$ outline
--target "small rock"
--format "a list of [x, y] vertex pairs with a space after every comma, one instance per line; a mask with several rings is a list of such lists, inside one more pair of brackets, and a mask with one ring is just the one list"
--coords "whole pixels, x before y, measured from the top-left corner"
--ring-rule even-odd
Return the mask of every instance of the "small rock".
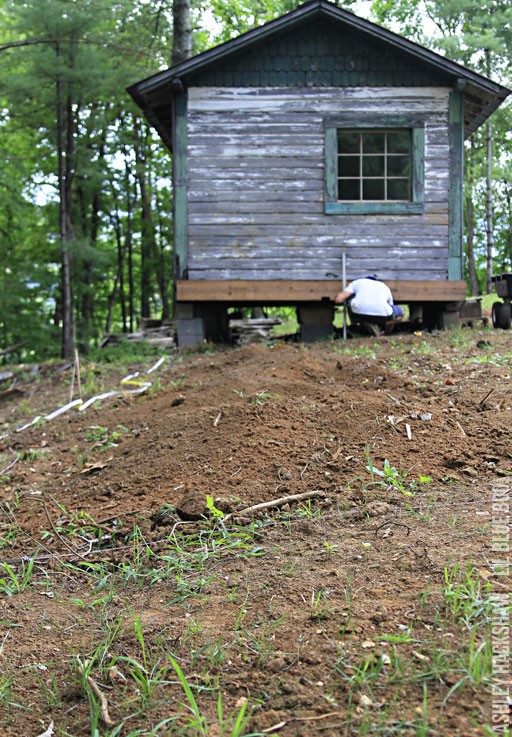
[[370, 517], [374, 517], [386, 514], [390, 509], [390, 505], [385, 502], [373, 501], [366, 505], [365, 511]]
[[376, 624], [382, 623], [388, 619], [388, 613], [386, 607], [381, 607], [375, 610], [369, 619]]
[[292, 472], [287, 469], [283, 467], [282, 467], [278, 469], [278, 474], [277, 472], [278, 478], [282, 481], [286, 481], [290, 480], [294, 477], [293, 476]]
[[277, 673], [283, 671], [287, 664], [285, 658], [282, 656], [276, 656], [268, 661], [267, 665], [267, 669], [272, 673]]
[[363, 694], [359, 694], [359, 702], [361, 707], [366, 708], [373, 706], [373, 702], [372, 701], [367, 695]]
[[178, 504], [176, 506], [176, 512], [181, 519], [187, 521], [199, 520], [208, 516], [208, 511], [206, 505], [206, 493], [191, 490], [185, 492]]
[[171, 406], [178, 406], [184, 403], [186, 399], [187, 398], [183, 395], [178, 395], [171, 400]]

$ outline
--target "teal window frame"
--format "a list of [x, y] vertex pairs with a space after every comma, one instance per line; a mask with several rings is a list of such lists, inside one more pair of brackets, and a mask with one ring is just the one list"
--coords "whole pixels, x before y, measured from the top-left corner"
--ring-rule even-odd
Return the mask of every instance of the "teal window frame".
[[[424, 119], [408, 116], [373, 116], [363, 115], [355, 119], [355, 113], [326, 119], [324, 123], [325, 135], [325, 214], [331, 215], [342, 214], [421, 214], [424, 208], [425, 128]], [[380, 129], [403, 129], [411, 132], [412, 150], [411, 195], [410, 201], [338, 201], [338, 131], [342, 128], [361, 131]]]

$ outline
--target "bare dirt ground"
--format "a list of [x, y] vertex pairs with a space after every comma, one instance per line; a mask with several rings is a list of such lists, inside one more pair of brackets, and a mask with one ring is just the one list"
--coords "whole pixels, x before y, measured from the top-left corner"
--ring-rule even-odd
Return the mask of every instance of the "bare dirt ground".
[[[119, 381], [126, 373], [141, 372], [134, 380], [152, 382], [145, 393], [110, 397], [16, 432], [37, 415], [46, 415], [69, 401], [72, 369], [44, 365], [36, 377], [25, 371], [17, 380], [18, 392], [4, 393], [0, 400], [0, 731], [4, 737], [41, 735], [52, 721], [55, 735], [206, 735], [277, 734], [283, 737], [314, 735], [433, 735], [459, 737], [492, 735], [491, 595], [511, 591], [508, 577], [496, 574], [492, 546], [493, 494], [511, 495], [512, 349], [510, 333], [477, 328], [439, 334], [411, 334], [310, 344], [259, 345], [171, 356], [149, 376], [143, 374], [155, 361], [126, 368], [82, 364], [83, 399], [111, 389], [139, 388]], [[217, 716], [219, 693], [226, 720], [231, 713], [252, 712], [250, 723], [238, 732]], [[196, 717], [172, 662], [177, 662], [198, 703]], [[244, 510], [260, 503], [301, 494], [312, 495], [259, 510]]]

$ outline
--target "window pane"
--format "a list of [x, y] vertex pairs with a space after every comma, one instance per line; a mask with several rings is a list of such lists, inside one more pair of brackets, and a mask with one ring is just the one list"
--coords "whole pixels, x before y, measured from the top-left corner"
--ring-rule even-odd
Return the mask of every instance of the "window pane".
[[344, 131], [342, 130], [338, 132], [338, 153], [359, 153], [360, 149], [360, 133], [355, 131]]
[[384, 180], [373, 179], [371, 180], [363, 180], [363, 200], [384, 200], [385, 198]]
[[410, 173], [410, 160], [408, 156], [389, 156], [388, 161], [387, 172], [388, 176], [397, 176], [408, 177]]
[[384, 153], [385, 147], [385, 132], [367, 132], [362, 134], [363, 144], [363, 153]]
[[383, 128], [363, 129], [341, 129], [337, 131], [338, 154], [337, 158], [338, 184], [338, 201], [361, 202], [412, 201], [412, 131], [408, 129], [387, 129]]
[[363, 159], [363, 177], [371, 177], [378, 176], [383, 177], [385, 174], [385, 160], [384, 156], [365, 156]]
[[347, 177], [360, 177], [360, 156], [340, 156], [338, 160], [339, 171], [338, 172], [340, 176]]
[[390, 131], [388, 134], [388, 153], [409, 153], [411, 148], [410, 143], [410, 131]]
[[340, 200], [360, 200], [360, 179], [340, 179], [338, 182], [338, 187], [339, 189], [338, 196]]
[[388, 200], [410, 200], [410, 189], [409, 180], [405, 179], [399, 179], [395, 180], [388, 180]]

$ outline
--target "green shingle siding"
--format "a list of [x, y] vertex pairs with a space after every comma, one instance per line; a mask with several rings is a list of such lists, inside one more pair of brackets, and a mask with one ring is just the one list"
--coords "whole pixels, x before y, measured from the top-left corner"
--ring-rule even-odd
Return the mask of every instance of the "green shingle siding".
[[286, 33], [278, 39], [265, 41], [225, 62], [214, 63], [206, 70], [193, 76], [187, 81], [190, 86], [243, 87], [272, 85], [284, 87], [308, 86], [429, 86], [444, 85], [448, 82], [443, 75], [430, 70], [397, 51], [391, 50], [380, 41], [374, 41], [372, 45], [356, 31], [348, 28], [342, 33], [323, 23], [323, 28], [305, 28]]

